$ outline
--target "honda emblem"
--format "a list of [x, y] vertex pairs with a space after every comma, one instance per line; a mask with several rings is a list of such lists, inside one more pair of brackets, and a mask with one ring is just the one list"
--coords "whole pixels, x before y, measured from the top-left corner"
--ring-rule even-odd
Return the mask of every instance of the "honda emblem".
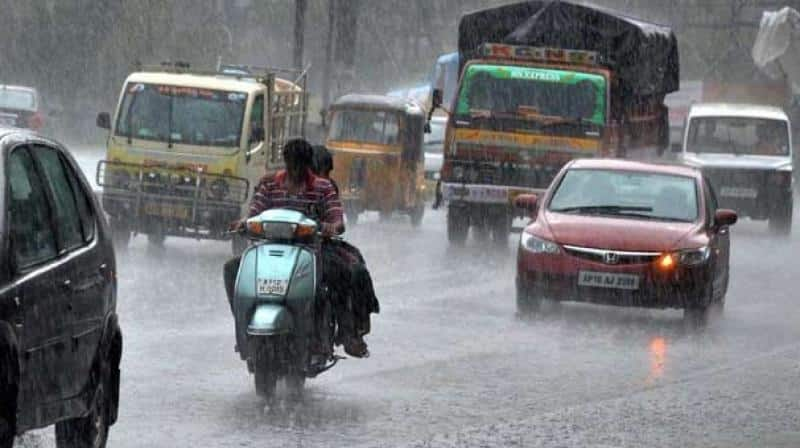
[[618, 264], [620, 260], [620, 257], [618, 253], [614, 252], [605, 252], [603, 256], [603, 259], [606, 264], [615, 265], [613, 264]]

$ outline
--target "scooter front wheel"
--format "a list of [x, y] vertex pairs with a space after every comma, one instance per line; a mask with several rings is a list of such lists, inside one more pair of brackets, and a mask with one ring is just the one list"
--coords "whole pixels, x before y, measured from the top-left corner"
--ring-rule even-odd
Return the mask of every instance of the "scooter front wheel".
[[253, 362], [256, 393], [261, 397], [268, 400], [274, 396], [278, 377], [271, 346], [264, 344], [259, 347], [255, 355], [254, 364]]

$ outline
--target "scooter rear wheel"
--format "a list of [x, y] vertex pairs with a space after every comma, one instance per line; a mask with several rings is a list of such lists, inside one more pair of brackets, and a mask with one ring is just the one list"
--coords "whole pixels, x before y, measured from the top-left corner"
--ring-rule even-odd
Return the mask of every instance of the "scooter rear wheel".
[[256, 393], [261, 397], [268, 400], [274, 397], [278, 375], [274, 368], [271, 346], [265, 345], [260, 347], [255, 355], [254, 368], [254, 376]]

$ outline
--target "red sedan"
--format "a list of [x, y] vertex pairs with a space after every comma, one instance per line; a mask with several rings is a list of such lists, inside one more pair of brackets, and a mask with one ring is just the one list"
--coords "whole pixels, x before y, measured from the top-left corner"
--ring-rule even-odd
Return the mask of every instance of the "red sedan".
[[729, 227], [738, 220], [735, 211], [718, 209], [715, 193], [700, 171], [685, 166], [652, 164], [621, 160], [581, 159], [567, 163], [541, 198], [531, 195], [521, 195], [515, 200], [516, 206], [527, 209], [534, 219], [523, 231], [518, 252], [517, 293], [517, 309], [522, 314], [536, 312], [542, 300], [573, 301], [636, 307], [684, 309], [686, 318], [704, 320], [712, 306], [723, 307], [729, 276]]

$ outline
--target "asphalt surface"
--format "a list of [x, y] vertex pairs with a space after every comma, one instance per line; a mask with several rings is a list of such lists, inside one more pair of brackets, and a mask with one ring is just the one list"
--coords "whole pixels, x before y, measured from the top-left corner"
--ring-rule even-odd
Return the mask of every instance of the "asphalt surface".
[[[367, 338], [373, 356], [364, 360], [348, 359], [317, 379], [310, 380], [301, 400], [282, 399], [270, 409], [257, 397], [245, 365], [234, 352], [233, 323], [224, 296], [220, 268], [231, 252], [228, 243], [168, 239], [164, 250], [149, 248], [145, 237], [137, 237], [119, 259], [119, 311], [125, 342], [119, 423], [111, 429], [110, 447], [387, 446], [434, 447], [538, 446], [553, 447], [796, 447], [800, 444], [800, 313], [798, 289], [800, 230], [790, 239], [769, 239], [765, 224], [743, 221], [732, 229], [732, 277], [725, 313], [704, 330], [685, 327], [679, 311], [654, 311], [567, 304], [538, 319], [522, 320], [515, 317], [514, 288], [516, 238], [504, 250], [473, 241], [459, 251], [447, 247], [444, 213], [428, 210], [421, 229], [413, 229], [403, 216], [382, 224], [370, 215], [346, 236], [362, 249], [375, 280], [383, 312], [373, 320], [373, 334]], [[52, 428], [28, 433], [20, 443], [26, 447], [53, 447]], [[91, 170], [95, 151], [81, 154], [82, 164]]]

